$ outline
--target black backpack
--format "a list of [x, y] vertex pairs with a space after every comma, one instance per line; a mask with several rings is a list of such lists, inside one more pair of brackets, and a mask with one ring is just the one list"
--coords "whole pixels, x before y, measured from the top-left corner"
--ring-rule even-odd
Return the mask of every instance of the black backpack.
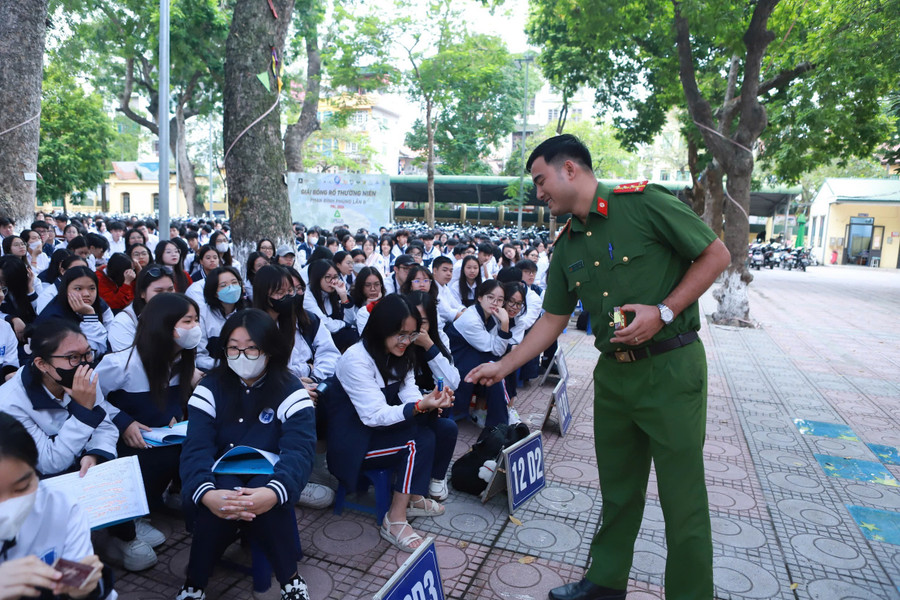
[[479, 495], [487, 488], [487, 483], [478, 477], [479, 470], [486, 460], [498, 460], [502, 450], [527, 437], [530, 433], [528, 427], [523, 422], [516, 425], [499, 424], [489, 429], [484, 429], [473, 447], [456, 461], [451, 470], [451, 484], [454, 489], [474, 495]]

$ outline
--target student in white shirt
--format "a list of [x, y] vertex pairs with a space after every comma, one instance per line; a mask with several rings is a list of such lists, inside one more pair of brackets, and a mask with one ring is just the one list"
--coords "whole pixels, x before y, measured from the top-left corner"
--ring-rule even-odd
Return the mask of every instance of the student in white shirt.
[[354, 323], [355, 311], [345, 283], [331, 260], [320, 259], [309, 264], [307, 292], [304, 296], [303, 301], [306, 311], [317, 316], [331, 333], [335, 344], [340, 351], [344, 351], [358, 340], [359, 336]]
[[130, 347], [134, 344], [137, 327], [138, 318], [146, 304], [157, 294], [174, 292], [174, 281], [170, 272], [163, 267], [156, 265], [140, 272], [135, 282], [134, 300], [114, 317], [109, 326], [108, 335], [109, 345], [114, 353]]
[[463, 258], [460, 268], [460, 277], [450, 288], [458, 303], [465, 307], [472, 306], [475, 302], [476, 292], [483, 280], [479, 262], [477, 258], [473, 256], [467, 256]]
[[455, 321], [462, 313], [465, 308], [456, 298], [449, 286], [452, 279], [453, 267], [451, 259], [443, 256], [438, 256], [432, 263], [432, 271], [435, 284], [438, 290], [438, 303], [437, 307], [441, 332], [445, 323]]
[[405, 297], [393, 294], [385, 297], [375, 307], [363, 338], [347, 351], [340, 362], [328, 396], [328, 468], [346, 486], [355, 486], [362, 470], [391, 468], [395, 474], [392, 502], [380, 529], [381, 536], [405, 552], [413, 552], [423, 541], [407, 522], [411, 516], [437, 516], [444, 513], [444, 507], [437, 501], [427, 498], [432, 480], [444, 477], [455, 446], [457, 431], [455, 421], [437, 416], [440, 411], [452, 405], [452, 393], [447, 386], [442, 392], [434, 390], [423, 396], [415, 383], [413, 343], [421, 330], [421, 316]]
[[203, 335], [197, 348], [196, 363], [198, 368], [205, 371], [212, 369], [222, 357], [222, 342], [219, 335], [228, 317], [238, 311], [248, 307], [249, 303], [244, 298], [244, 290], [240, 273], [233, 267], [224, 266], [213, 270], [204, 281], [203, 300], [200, 304], [200, 323]]
[[355, 321], [358, 331], [361, 335], [369, 319], [371, 311], [380, 299], [386, 294], [381, 273], [376, 267], [364, 267], [357, 275], [355, 284], [351, 292], [351, 298], [356, 309]]
[[[89, 526], [84, 512], [62, 491], [50, 489], [40, 484], [37, 468], [38, 452], [34, 442], [22, 425], [12, 416], [0, 412], [0, 598], [11, 600], [34, 597], [103, 600], [118, 597], [112, 589], [112, 575], [94, 553]], [[49, 566], [59, 557], [96, 567], [96, 571], [81, 588], [75, 589], [59, 583], [62, 573]]]

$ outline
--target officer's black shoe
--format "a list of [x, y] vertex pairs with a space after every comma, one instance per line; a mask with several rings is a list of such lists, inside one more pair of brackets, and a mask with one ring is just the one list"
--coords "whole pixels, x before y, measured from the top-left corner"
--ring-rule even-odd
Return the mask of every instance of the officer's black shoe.
[[626, 596], [626, 590], [618, 590], [597, 585], [585, 579], [580, 580], [582, 581], [572, 583], [552, 589], [549, 594], [549, 600], [625, 600]]

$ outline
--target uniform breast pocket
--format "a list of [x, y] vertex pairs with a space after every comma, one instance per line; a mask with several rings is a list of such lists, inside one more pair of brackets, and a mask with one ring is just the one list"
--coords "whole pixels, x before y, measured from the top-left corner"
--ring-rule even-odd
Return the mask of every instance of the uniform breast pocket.
[[589, 269], [585, 267], [580, 268], [580, 269], [567, 273], [567, 284], [569, 292], [575, 292], [582, 296], [582, 287], [589, 285], [591, 278]]
[[645, 246], [641, 244], [635, 244], [619, 244], [614, 246], [614, 253], [610, 268], [612, 270], [639, 270], [644, 264], [643, 259], [647, 251]]

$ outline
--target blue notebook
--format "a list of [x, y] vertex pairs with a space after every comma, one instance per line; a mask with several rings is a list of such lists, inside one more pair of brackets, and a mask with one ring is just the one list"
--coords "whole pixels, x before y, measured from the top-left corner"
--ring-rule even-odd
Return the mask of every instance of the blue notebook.
[[153, 428], [151, 431], [142, 431], [141, 434], [145, 441], [152, 446], [162, 446], [182, 444], [187, 436], [188, 421], [182, 421], [170, 427], [169, 426]]
[[237, 446], [228, 451], [215, 462], [212, 468], [212, 473], [225, 474], [238, 474], [249, 475], [274, 473], [274, 466], [280, 458], [277, 454], [246, 446]]

